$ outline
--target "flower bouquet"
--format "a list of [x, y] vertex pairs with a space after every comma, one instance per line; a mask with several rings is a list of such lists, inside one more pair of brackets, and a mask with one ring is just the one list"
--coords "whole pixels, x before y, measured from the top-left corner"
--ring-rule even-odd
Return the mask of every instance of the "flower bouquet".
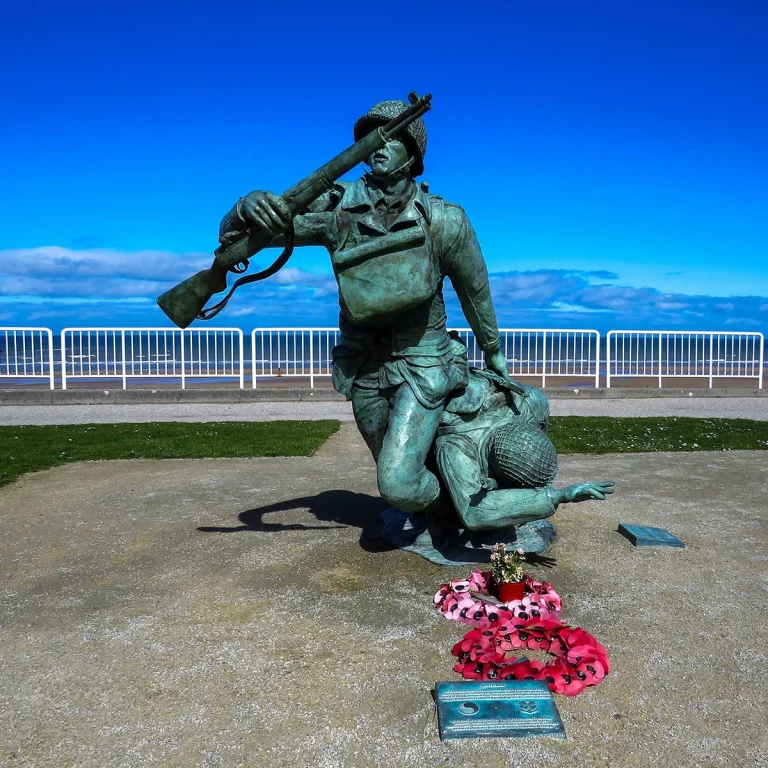
[[523, 570], [523, 566], [525, 551], [519, 548], [513, 552], [508, 551], [504, 543], [498, 543], [493, 546], [490, 561], [491, 570], [496, 584], [498, 596], [501, 601], [506, 603], [515, 600], [521, 600], [525, 592], [525, 586]]

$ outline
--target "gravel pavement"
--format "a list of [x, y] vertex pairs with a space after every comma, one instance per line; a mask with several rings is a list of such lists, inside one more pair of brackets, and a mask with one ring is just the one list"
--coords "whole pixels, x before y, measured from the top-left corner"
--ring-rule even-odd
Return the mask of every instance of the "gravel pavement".
[[[377, 497], [375, 465], [353, 424], [347, 423], [311, 458], [81, 462], [31, 474], [0, 490], [0, 582], [4, 596], [0, 605], [0, 765], [42, 768], [168, 767], [339, 768], [470, 768], [474, 766], [764, 768], [768, 763], [765, 722], [766, 496], [768, 467], [757, 452], [562, 456], [557, 484], [604, 478], [616, 480], [616, 493], [604, 501], [569, 505], [557, 511], [552, 567], [529, 566], [532, 576], [550, 581], [563, 598], [563, 620], [594, 634], [608, 649], [613, 671], [601, 685], [573, 698], [555, 696], [568, 738], [439, 740], [431, 694], [436, 680], [456, 680], [450, 649], [467, 630], [438, 616], [431, 599], [440, 582], [466, 574], [469, 568], [443, 569], [410, 553], [389, 549], [380, 539], [382, 501]], [[616, 530], [619, 521], [666, 527], [686, 541], [686, 549], [633, 548]]]
[[[267, 421], [283, 419], [311, 420], [328, 419], [353, 420], [351, 405], [345, 402], [324, 401], [314, 402], [270, 402], [247, 403], [98, 404], [94, 405], [21, 405], [0, 406], [0, 425], [102, 423], [132, 423], [166, 421], [189, 422], [231, 421]], [[551, 404], [552, 415], [575, 415], [629, 417], [656, 416], [684, 416], [714, 418], [739, 418], [768, 420], [768, 398], [721, 397], [715, 398], [663, 398], [620, 399], [552, 399]]]

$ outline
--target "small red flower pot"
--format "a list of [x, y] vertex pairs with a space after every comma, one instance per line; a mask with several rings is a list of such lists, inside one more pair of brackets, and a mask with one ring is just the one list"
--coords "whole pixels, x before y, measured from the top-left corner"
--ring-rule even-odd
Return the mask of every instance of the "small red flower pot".
[[499, 583], [497, 586], [498, 596], [501, 601], [506, 603], [515, 600], [520, 600], [523, 598], [525, 590], [525, 584], [524, 580], [519, 582], [515, 582]]

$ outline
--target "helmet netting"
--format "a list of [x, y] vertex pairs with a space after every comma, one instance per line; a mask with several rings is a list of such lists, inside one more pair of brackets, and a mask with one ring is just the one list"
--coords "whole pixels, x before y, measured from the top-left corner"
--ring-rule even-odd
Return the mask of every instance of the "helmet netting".
[[557, 458], [554, 446], [545, 433], [535, 426], [521, 422], [513, 422], [498, 429], [491, 439], [489, 455], [489, 467], [495, 479], [504, 487], [533, 488], [544, 487], [553, 481], [557, 471]]

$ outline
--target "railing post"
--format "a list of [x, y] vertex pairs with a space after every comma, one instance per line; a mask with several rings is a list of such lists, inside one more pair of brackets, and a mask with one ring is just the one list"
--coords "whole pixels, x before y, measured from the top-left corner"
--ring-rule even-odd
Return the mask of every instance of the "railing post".
[[123, 389], [126, 390], [127, 388], [127, 372], [126, 357], [125, 334], [125, 329], [121, 329], [121, 351], [122, 369], [122, 373]]
[[251, 335], [251, 361], [252, 365], [251, 372], [252, 384], [252, 388], [255, 389], [257, 385], [256, 378], [256, 336], [257, 330], [253, 328]]
[[595, 367], [596, 365], [595, 376], [595, 389], [599, 388], [599, 382], [600, 350], [600, 335], [599, 333], [595, 335], [596, 343], [596, 352], [595, 354], [596, 360]]
[[312, 329], [309, 329], [309, 352], [310, 374], [310, 388], [313, 389], [314, 387], [314, 351], [313, 338], [314, 334]]
[[54, 365], [53, 342], [53, 336], [50, 329], [46, 329], [46, 334], [48, 342], [49, 380], [49, 382], [51, 391], [55, 388], [54, 377]]
[[714, 337], [714, 333], [710, 333], [709, 366], [709, 388], [712, 389], [713, 387], [713, 353]]
[[658, 334], [659, 345], [658, 348], [658, 381], [659, 389], [663, 388], [662, 379], [662, 335], [660, 331]]
[[240, 390], [244, 389], [244, 342], [242, 330], [238, 331], [239, 347], [239, 353], [240, 373], [239, 378]]
[[544, 331], [543, 336], [543, 350], [542, 373], [542, 388], [546, 388], [546, 372], [547, 350], [547, 331]]
[[609, 331], [606, 335], [606, 387], [607, 389], [611, 387], [611, 337], [612, 331]]
[[66, 329], [61, 331], [60, 338], [60, 353], [61, 359], [62, 381], [62, 389], [65, 390], [67, 389], [66, 378], [66, 356], [65, 339]]
[[[186, 385], [185, 368], [186, 359], [185, 354], [185, 346], [184, 337], [185, 331], [181, 329], [180, 334], [180, 341], [181, 363], [181, 387], [183, 391]], [[198, 348], [200, 346], [198, 343]]]
[[764, 336], [760, 333], [760, 343], [759, 366], [758, 389], [763, 389], [764, 365]]

